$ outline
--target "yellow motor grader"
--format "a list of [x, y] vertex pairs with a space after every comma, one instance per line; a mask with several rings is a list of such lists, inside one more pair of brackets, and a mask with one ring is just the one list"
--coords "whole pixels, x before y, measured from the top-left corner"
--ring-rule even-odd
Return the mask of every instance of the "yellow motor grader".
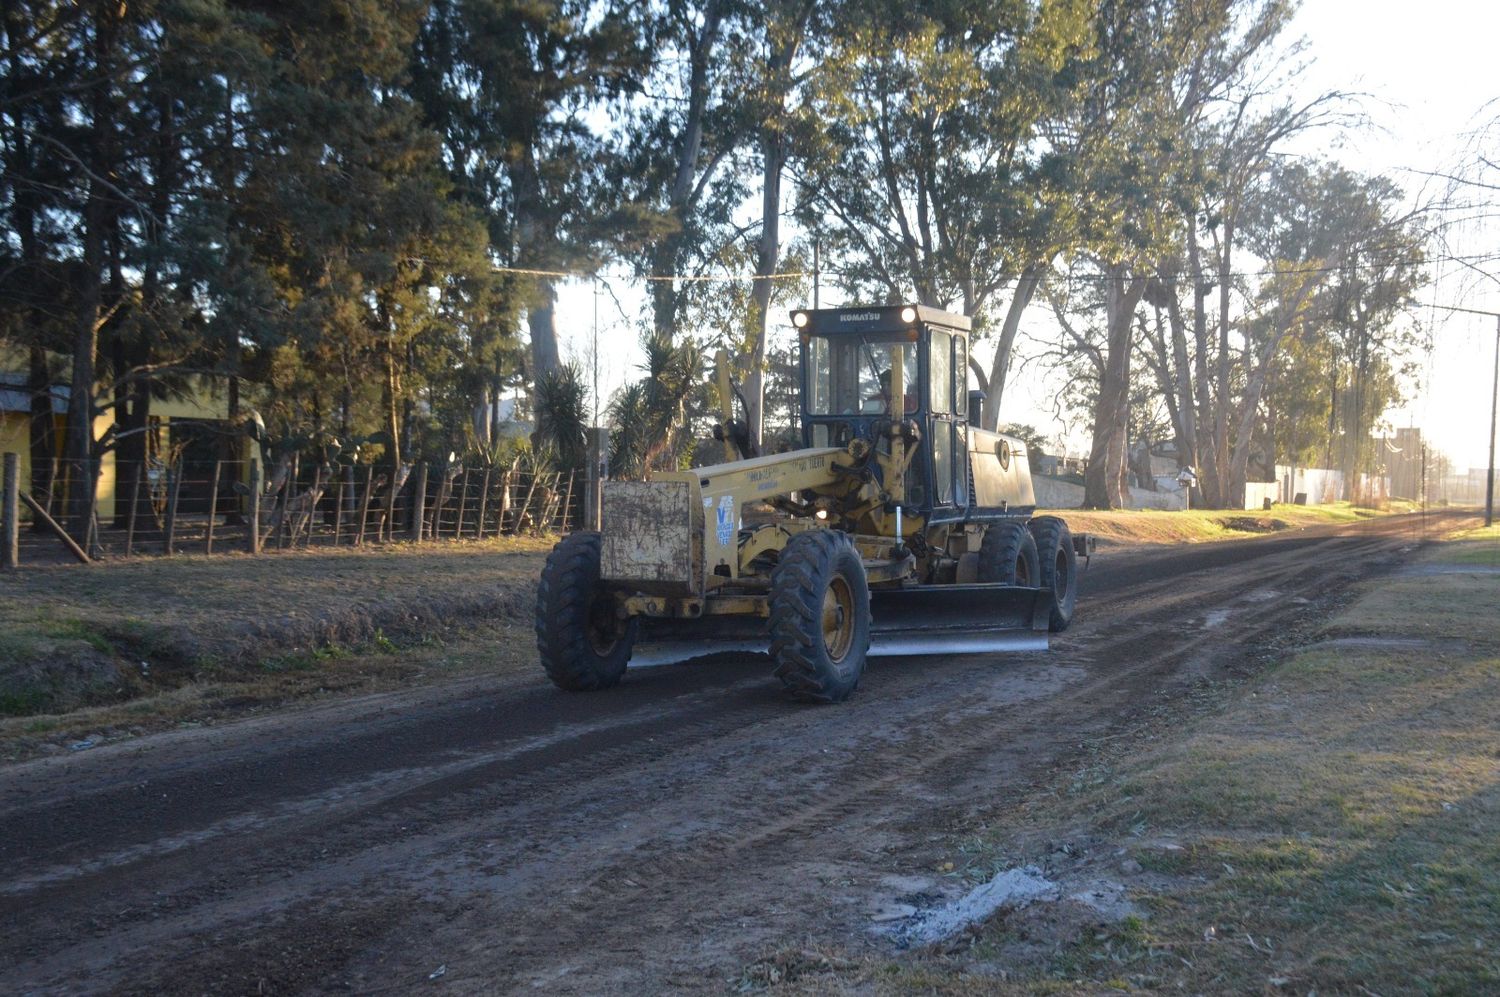
[[550, 553], [539, 583], [535, 624], [541, 663], [554, 683], [567, 690], [600, 689], [618, 684], [631, 661], [656, 663], [739, 649], [769, 650], [776, 674], [795, 697], [818, 702], [842, 701], [856, 689], [868, 656], [973, 653], [1046, 646], [1046, 633], [1068, 627], [1077, 597], [1077, 557], [1092, 553], [1092, 537], [1072, 535], [1061, 518], [1032, 516], [1036, 505], [1023, 442], [977, 427], [981, 394], [967, 391], [969, 319], [918, 304], [794, 311], [791, 319], [800, 336], [802, 450], [753, 456], [741, 426], [730, 421], [727, 365], [719, 363], [726, 422], [714, 431], [725, 442], [726, 462], [634, 481], [602, 482], [601, 530], [568, 535]]

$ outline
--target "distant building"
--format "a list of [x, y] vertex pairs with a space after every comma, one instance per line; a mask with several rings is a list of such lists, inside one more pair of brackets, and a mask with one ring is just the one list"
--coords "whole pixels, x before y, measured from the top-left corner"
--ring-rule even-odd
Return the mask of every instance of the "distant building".
[[[185, 511], [208, 499], [206, 491], [214, 463], [225, 455], [224, 440], [230, 440], [233, 455], [245, 454], [245, 440], [234, 433], [228, 422], [228, 400], [217, 379], [193, 378], [191, 388], [183, 398], [152, 400], [147, 435], [145, 481], [159, 479], [168, 459], [175, 454], [182, 462], [184, 483], [180, 496]], [[0, 452], [18, 453], [23, 488], [31, 487], [31, 458], [30, 435], [31, 399], [27, 387], [27, 355], [0, 343]], [[114, 516], [117, 485], [128, 490], [133, 480], [134, 468], [121, 475], [113, 449], [101, 459], [96, 509], [101, 518]], [[51, 395], [51, 421], [54, 434], [54, 453], [61, 457], [64, 448], [69, 387], [66, 383], [53, 383]], [[113, 412], [107, 411], [94, 419], [93, 435], [100, 439], [113, 423]], [[54, 368], [67, 369], [53, 357]], [[53, 496], [55, 509], [61, 496]]]

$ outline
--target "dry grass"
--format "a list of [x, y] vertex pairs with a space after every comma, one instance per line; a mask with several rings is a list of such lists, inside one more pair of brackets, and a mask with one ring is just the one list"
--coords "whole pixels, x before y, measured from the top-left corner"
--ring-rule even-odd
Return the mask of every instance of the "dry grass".
[[1381, 510], [1357, 507], [1345, 502], [1319, 506], [1275, 505], [1268, 511], [1202, 510], [1178, 511], [1142, 510], [1091, 511], [1087, 510], [1055, 510], [1050, 513], [1064, 518], [1074, 532], [1088, 532], [1116, 544], [1193, 543], [1235, 539], [1305, 527], [1358, 521], [1382, 515], [1415, 511], [1411, 503], [1393, 503]]
[[[1184, 993], [1500, 993], [1500, 613], [1500, 572], [1464, 569], [1477, 556], [1494, 556], [1494, 530], [1444, 543], [1406, 574], [1375, 583], [1329, 625], [1326, 638], [1241, 687], [1215, 689], [1199, 720], [1160, 731], [1148, 747], [1125, 750], [1021, 802], [980, 847], [1004, 866], [1039, 860], [1037, 841], [1085, 840], [1105, 876], [1120, 876], [1121, 855], [1140, 864], [1126, 879], [1143, 916], [1036, 940], [1037, 914], [998, 916], [958, 948], [891, 961], [860, 957], [847, 966], [778, 957], [751, 969], [777, 964], [786, 991], [972, 994], [1136, 991]], [[1019, 931], [1031, 945], [1031, 957], [1017, 961]]]
[[[286, 551], [255, 558], [236, 553], [109, 561], [85, 569], [74, 565], [35, 567], [0, 577], [0, 716], [31, 718], [21, 723], [0, 723], [0, 739], [18, 730], [77, 731], [90, 727], [153, 724], [252, 708], [300, 695], [401, 682], [432, 671], [407, 655], [381, 653], [440, 640], [449, 659], [469, 654], [455, 629], [480, 623], [523, 628], [532, 611], [535, 579], [552, 538], [507, 537], [475, 543], [377, 546]], [[1377, 513], [1345, 506], [1278, 506], [1271, 513], [1213, 512], [1065, 512], [1072, 526], [1123, 544], [1189, 542], [1240, 538], [1276, 529], [1361, 519]], [[489, 645], [480, 633], [471, 653], [483, 659]], [[527, 642], [508, 644], [507, 653], [523, 656]]]
[[552, 538], [507, 538], [460, 544], [404, 544], [381, 548], [290, 551], [259, 557], [234, 554], [104, 562], [91, 567], [39, 567], [0, 577], [0, 713], [31, 715], [121, 704], [142, 697], [186, 702], [207, 686], [240, 686], [239, 696], [284, 695], [310, 684], [320, 688], [340, 684], [335, 665], [347, 658], [376, 659], [379, 651], [421, 644], [459, 623], [487, 622], [512, 627], [529, 615], [541, 559]]

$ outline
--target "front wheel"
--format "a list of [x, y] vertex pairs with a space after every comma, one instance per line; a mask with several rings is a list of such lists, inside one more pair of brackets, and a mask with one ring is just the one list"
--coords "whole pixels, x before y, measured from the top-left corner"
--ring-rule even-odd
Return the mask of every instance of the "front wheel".
[[1062, 632], [1069, 626], [1075, 610], [1078, 586], [1076, 555], [1071, 534], [1065, 522], [1058, 517], [1042, 516], [1030, 521], [1029, 528], [1038, 550], [1040, 586], [1054, 593], [1054, 605], [1049, 618], [1049, 631]]
[[560, 688], [571, 691], [602, 689], [616, 685], [624, 674], [633, 649], [639, 621], [618, 619], [614, 600], [600, 583], [601, 536], [597, 531], [575, 532], [559, 542], [548, 556], [538, 585], [535, 624], [539, 656], [548, 677]]
[[870, 641], [869, 591], [863, 564], [857, 549], [845, 534], [825, 528], [797, 534], [786, 545], [772, 574], [769, 602], [771, 649], [776, 674], [794, 697], [810, 702], [831, 703], [844, 700], [855, 690], [864, 669]]

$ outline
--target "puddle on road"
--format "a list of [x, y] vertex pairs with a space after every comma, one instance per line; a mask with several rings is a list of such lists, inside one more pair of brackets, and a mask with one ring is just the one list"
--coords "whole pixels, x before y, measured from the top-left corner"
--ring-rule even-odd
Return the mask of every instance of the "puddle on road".
[[1218, 627], [1227, 621], [1230, 615], [1230, 610], [1212, 610], [1205, 615], [1204, 626], [1208, 628]]

